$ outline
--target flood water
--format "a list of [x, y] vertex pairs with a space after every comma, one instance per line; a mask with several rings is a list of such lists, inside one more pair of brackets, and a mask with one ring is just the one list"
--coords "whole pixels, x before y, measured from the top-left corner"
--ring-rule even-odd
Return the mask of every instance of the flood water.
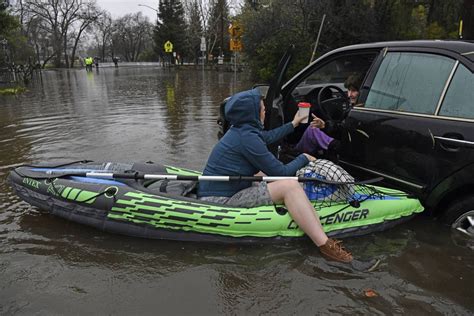
[[[217, 142], [217, 115], [220, 101], [234, 92], [252, 87], [247, 75], [211, 71], [166, 69], [151, 67], [136, 67], [104, 68], [89, 74], [82, 70], [44, 72], [42, 82], [37, 82], [23, 95], [0, 98], [0, 315], [26, 314], [49, 315], [55, 314], [180, 315], [222, 315], [409, 314], [413, 315], [436, 314], [472, 315], [474, 308], [474, 243], [460, 233], [454, 232], [425, 215], [385, 232], [345, 240], [347, 247], [358, 257], [375, 257], [382, 260], [380, 267], [372, 273], [355, 272], [341, 264], [327, 262], [309, 241], [270, 245], [238, 246], [147, 240], [110, 234], [54, 217], [27, 204], [15, 196], [7, 181], [8, 170], [20, 164], [44, 162], [53, 160], [152, 161], [201, 170], [213, 145]], [[366, 293], [375, 293], [374, 297], [367, 297]]]

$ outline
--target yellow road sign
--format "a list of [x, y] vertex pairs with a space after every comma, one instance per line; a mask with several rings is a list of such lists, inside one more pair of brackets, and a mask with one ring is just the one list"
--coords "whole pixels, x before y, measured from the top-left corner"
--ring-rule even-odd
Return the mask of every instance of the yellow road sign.
[[229, 33], [233, 38], [237, 38], [241, 36], [242, 36], [243, 30], [243, 29], [237, 22], [233, 22], [229, 27]]
[[230, 42], [230, 50], [233, 51], [239, 51], [239, 53], [242, 49], [242, 44], [241, 40], [231, 39]]
[[164, 49], [166, 53], [170, 53], [173, 52], [173, 45], [169, 40], [167, 41], [166, 41], [164, 45]]

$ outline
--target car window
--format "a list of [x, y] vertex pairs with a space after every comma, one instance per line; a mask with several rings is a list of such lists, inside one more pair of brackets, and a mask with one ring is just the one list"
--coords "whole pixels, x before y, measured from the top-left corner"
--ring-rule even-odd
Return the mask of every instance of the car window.
[[369, 92], [364, 106], [370, 108], [428, 114], [434, 114], [437, 105], [441, 94], [454, 64], [454, 60], [446, 57], [431, 54], [391, 52], [386, 55], [379, 68]]
[[445, 116], [474, 119], [474, 106], [473, 102], [474, 98], [474, 74], [468, 69], [464, 65], [460, 64], [454, 76], [447, 92], [440, 111], [440, 115]]
[[351, 74], [358, 74], [364, 77], [369, 68], [376, 56], [376, 53], [367, 53], [361, 54], [357, 54], [342, 56], [318, 68], [308, 76], [305, 79], [299, 86], [307, 85], [332, 83], [333, 84], [338, 83], [342, 84]]

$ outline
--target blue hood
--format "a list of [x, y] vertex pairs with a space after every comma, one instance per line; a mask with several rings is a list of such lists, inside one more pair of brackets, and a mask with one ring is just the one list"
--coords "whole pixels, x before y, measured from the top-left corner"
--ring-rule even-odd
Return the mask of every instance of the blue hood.
[[225, 106], [225, 118], [229, 121], [231, 125], [238, 127], [247, 124], [263, 129], [263, 126], [260, 121], [260, 105], [261, 95], [259, 89], [253, 89], [238, 93], [232, 96]]

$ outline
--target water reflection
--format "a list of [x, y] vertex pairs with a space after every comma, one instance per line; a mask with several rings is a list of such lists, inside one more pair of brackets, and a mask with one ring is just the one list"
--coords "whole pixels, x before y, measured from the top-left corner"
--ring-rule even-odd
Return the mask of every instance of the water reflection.
[[[378, 271], [369, 274], [352, 271], [343, 266], [325, 261], [311, 243], [305, 241], [279, 245], [257, 245], [249, 247], [144, 240], [108, 234], [45, 214], [20, 201], [5, 181], [8, 169], [20, 163], [83, 159], [121, 161], [155, 161], [196, 169], [202, 168], [212, 147], [217, 140], [217, 116], [221, 100], [236, 91], [249, 88], [251, 84], [242, 74], [224, 73], [177, 69], [111, 67], [88, 73], [79, 70], [44, 72], [42, 81], [25, 94], [17, 97], [0, 97], [0, 314], [69, 314], [71, 310], [95, 314], [181, 314], [308, 314], [427, 313], [469, 314], [474, 307], [472, 298], [473, 260], [472, 244], [465, 242], [458, 244], [451, 239], [451, 232], [428, 219], [422, 218], [389, 231], [361, 238], [348, 239], [346, 243], [358, 256], [382, 258], [383, 263]], [[374, 298], [365, 297], [363, 291], [368, 287], [380, 295]]]

